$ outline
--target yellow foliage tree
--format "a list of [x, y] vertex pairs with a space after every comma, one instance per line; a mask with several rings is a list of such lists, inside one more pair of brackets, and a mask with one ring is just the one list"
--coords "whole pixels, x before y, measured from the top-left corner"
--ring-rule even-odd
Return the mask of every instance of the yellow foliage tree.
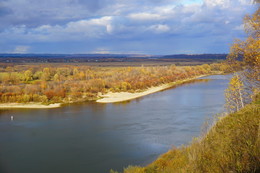
[[233, 78], [230, 81], [229, 86], [226, 90], [225, 92], [226, 100], [226, 104], [225, 106], [229, 113], [235, 112], [239, 110], [244, 107], [245, 103], [245, 99], [247, 94], [246, 94], [243, 82], [241, 80], [238, 74], [235, 74]]
[[45, 68], [44, 67], [43, 72], [41, 77], [43, 81], [47, 81], [50, 80], [50, 76], [51, 78], [50, 73], [50, 69], [49, 68]]
[[246, 15], [245, 19], [244, 17], [244, 22], [245, 30], [248, 35], [247, 39], [244, 41], [240, 40], [236, 40], [234, 44], [232, 45], [230, 53], [228, 57], [229, 62], [232, 62], [229, 64], [234, 64], [235, 59], [236, 60], [242, 60], [244, 64], [245, 65], [250, 67], [251, 68], [255, 68], [259, 69], [260, 65], [260, 8], [258, 5], [258, 8], [254, 14], [250, 16], [251, 15]]
[[[260, 87], [260, 6], [259, 1], [255, 1], [258, 7], [254, 14], [250, 15], [246, 15], [244, 19], [244, 24], [245, 30], [248, 35], [247, 39], [243, 41], [241, 40], [236, 40], [234, 44], [232, 45], [228, 59], [229, 66], [235, 71], [239, 70], [243, 70], [239, 74], [241, 81], [243, 78], [244, 87], [247, 91], [247, 94], [252, 94], [252, 97]], [[243, 68], [237, 68], [242, 65]]]
[[24, 73], [24, 80], [27, 82], [31, 80], [32, 80], [33, 74], [30, 70], [26, 70]]

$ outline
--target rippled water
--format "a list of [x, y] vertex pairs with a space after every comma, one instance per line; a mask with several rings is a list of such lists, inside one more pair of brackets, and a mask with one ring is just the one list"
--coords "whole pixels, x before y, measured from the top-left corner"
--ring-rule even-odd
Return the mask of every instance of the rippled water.
[[[194, 137], [200, 134], [202, 124], [208, 118], [219, 112], [223, 111], [224, 99], [224, 91], [229, 80], [229, 76], [216, 75], [202, 78], [212, 80], [202, 80], [146, 96], [129, 102], [113, 104], [99, 104], [95, 103], [75, 104], [55, 109], [37, 110], [22, 109], [10, 110], [0, 110], [0, 172], [3, 173], [76, 173], [103, 173], [108, 172], [111, 168], [120, 171], [129, 164], [134, 165], [144, 165], [149, 163], [173, 146], [178, 146], [189, 143]], [[14, 120], [12, 122], [10, 116], [14, 116]]]

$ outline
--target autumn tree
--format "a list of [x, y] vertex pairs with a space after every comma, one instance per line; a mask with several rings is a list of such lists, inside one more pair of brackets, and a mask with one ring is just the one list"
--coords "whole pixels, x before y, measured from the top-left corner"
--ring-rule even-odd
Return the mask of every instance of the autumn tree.
[[239, 75], [237, 74], [235, 74], [231, 79], [228, 87], [225, 91], [226, 100], [226, 104], [225, 107], [227, 108], [228, 112], [235, 112], [239, 110], [244, 107], [245, 103], [246, 103], [247, 93], [246, 91], [245, 93], [245, 88], [243, 83]]
[[[228, 56], [228, 64], [230, 68], [231, 66], [233, 71], [237, 71], [240, 70], [239, 76], [239, 80], [243, 81], [244, 88], [247, 92], [247, 94], [251, 94], [253, 96], [256, 91], [259, 90], [260, 86], [260, 10], [259, 1], [255, 1], [256, 5], [257, 5], [257, 9], [254, 14], [245, 16], [244, 21], [245, 32], [247, 33], [247, 38], [244, 40], [236, 40], [234, 44], [232, 46], [230, 50], [230, 54]], [[232, 85], [231, 83], [238, 79], [236, 76], [235, 79], [231, 80], [230, 85]], [[240, 107], [241, 104], [237, 106]]]
[[244, 41], [240, 40], [236, 40], [234, 44], [232, 46], [228, 58], [230, 65], [234, 67], [234, 64], [237, 64], [236, 60], [237, 61], [242, 60], [243, 63], [246, 69], [251, 71], [256, 74], [259, 73], [260, 63], [260, 8], [258, 4], [258, 8], [256, 11], [253, 15], [246, 15], [244, 19], [244, 22], [245, 30], [248, 35], [247, 39]]
[[36, 71], [33, 75], [33, 79], [36, 80], [41, 79], [41, 77], [43, 73], [42, 71]]
[[11, 74], [10, 72], [9, 79], [9, 83], [14, 84], [16, 84], [20, 82], [20, 78], [19, 74], [18, 74], [14, 72], [12, 72]]
[[53, 79], [55, 82], [59, 82], [60, 80], [60, 74], [58, 73], [56, 73], [53, 78]]
[[32, 80], [33, 76], [33, 74], [31, 70], [26, 70], [24, 73], [24, 81], [28, 82], [28, 81]]
[[79, 72], [78, 68], [74, 68], [73, 71], [73, 75], [76, 76]]
[[45, 68], [44, 67], [43, 72], [41, 76], [41, 79], [45, 81], [51, 80], [49, 79], [51, 78], [50, 69], [49, 68]]

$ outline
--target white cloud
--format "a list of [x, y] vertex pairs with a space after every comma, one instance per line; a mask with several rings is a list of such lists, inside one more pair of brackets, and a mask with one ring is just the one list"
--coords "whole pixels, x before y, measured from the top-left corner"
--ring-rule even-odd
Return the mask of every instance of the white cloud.
[[107, 48], [97, 48], [96, 50], [91, 53], [100, 54], [109, 54], [112, 52]]
[[18, 38], [29, 41], [33, 42], [38, 41], [57, 41], [76, 40], [80, 40], [90, 38], [99, 38], [103, 36], [112, 32], [113, 28], [112, 24], [113, 18], [110, 16], [104, 16], [104, 17], [86, 20], [82, 20], [70, 22], [64, 25], [43, 25], [35, 28], [31, 28], [29, 29], [24, 26], [18, 27], [14, 27], [4, 32], [6, 33], [0, 33], [0, 35], [7, 35], [12, 36], [8, 38], [10, 39], [14, 38], [14, 40]]
[[104, 25], [107, 25], [111, 22], [112, 18], [111, 16], [105, 16], [103, 17], [89, 20], [89, 23], [95, 25], [102, 25], [100, 26]]
[[243, 31], [244, 29], [244, 24], [240, 24], [242, 25], [236, 26], [235, 25], [234, 30]]
[[110, 25], [112, 21], [112, 17], [110, 16], [103, 16], [105, 17], [98, 18], [87, 20], [83, 20], [72, 22], [70, 22], [65, 26], [64, 31], [71, 33], [79, 32], [83, 33], [87, 33], [93, 29], [101, 28], [105, 28], [106, 29], [108, 25]]
[[107, 26], [106, 24], [106, 29], [107, 33], [112, 34], [114, 30], [114, 28], [112, 24], [108, 24]]
[[223, 23], [228, 24], [231, 22], [227, 20]]
[[21, 46], [16, 46], [13, 52], [14, 53], [28, 53], [28, 52], [30, 48], [30, 46], [23, 46], [19, 45]]
[[229, 6], [230, 2], [230, 0], [204, 0], [205, 4], [210, 7], [221, 6], [227, 8]]
[[165, 17], [158, 14], [156, 14], [143, 12], [141, 13], [135, 13], [128, 15], [129, 18], [135, 20], [148, 21], [161, 20], [165, 18]]
[[157, 24], [159, 25], [153, 25], [150, 27], [148, 28], [150, 29], [156, 33], [162, 33], [166, 32], [170, 30], [170, 27], [167, 25]]
[[204, 0], [204, 4], [209, 7], [218, 7], [216, 6], [223, 8], [228, 9], [226, 8], [231, 8], [235, 6], [246, 6], [250, 4], [253, 4], [253, 1], [251, 0]]

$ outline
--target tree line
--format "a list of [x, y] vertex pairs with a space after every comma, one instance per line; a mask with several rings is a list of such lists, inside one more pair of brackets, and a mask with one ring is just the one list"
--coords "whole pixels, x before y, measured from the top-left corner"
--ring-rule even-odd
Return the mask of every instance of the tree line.
[[3, 66], [0, 69], [0, 102], [5, 103], [17, 102], [20, 103], [36, 102], [47, 103], [78, 102], [98, 99], [98, 93], [115, 92], [136, 92], [144, 90], [150, 87], [185, 79], [207, 74], [211, 74], [217, 71], [222, 71], [227, 70], [227, 66], [220, 63], [216, 64], [206, 64], [198, 66], [187, 66], [181, 67], [173, 65], [168, 66], [146, 67], [94, 67], [83, 65], [50, 64], [32, 65], [23, 65]]

